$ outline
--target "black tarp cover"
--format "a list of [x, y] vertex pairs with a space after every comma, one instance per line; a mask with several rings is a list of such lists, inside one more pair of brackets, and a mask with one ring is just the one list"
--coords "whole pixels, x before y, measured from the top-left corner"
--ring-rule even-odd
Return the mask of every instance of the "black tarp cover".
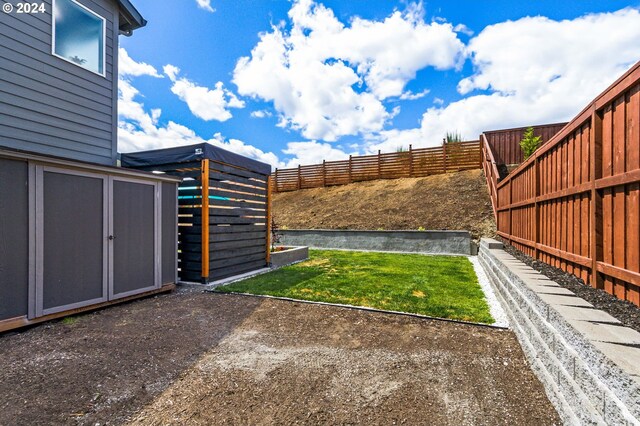
[[260, 162], [206, 143], [198, 144], [178, 147], [121, 154], [121, 164], [123, 167], [138, 168], [146, 168], [154, 166], [164, 165], [196, 161], [207, 159], [247, 169], [260, 174], [267, 175], [271, 174], [271, 165]]

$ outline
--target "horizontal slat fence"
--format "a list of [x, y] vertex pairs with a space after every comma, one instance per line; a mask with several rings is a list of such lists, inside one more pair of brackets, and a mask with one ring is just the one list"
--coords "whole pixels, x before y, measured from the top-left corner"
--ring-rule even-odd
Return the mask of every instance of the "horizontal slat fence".
[[261, 268], [267, 265], [269, 258], [269, 186], [268, 176], [224, 163], [206, 159], [198, 161], [146, 167], [144, 169], [159, 171], [185, 179], [178, 187], [178, 265], [180, 281], [209, 282]]
[[[524, 160], [522, 150], [519, 144], [523, 137], [527, 127], [506, 129], [484, 132], [485, 137], [492, 150], [496, 164], [502, 164], [506, 165], [521, 164]], [[531, 126], [534, 130], [534, 136], [541, 136], [541, 145], [548, 141], [564, 127], [568, 123], [556, 123], [547, 125]]]
[[638, 63], [596, 99], [561, 131], [497, 185], [497, 233], [526, 254], [580, 277], [591, 286], [602, 289], [640, 307], [640, 63]]
[[339, 185], [363, 181], [382, 179], [391, 179], [411, 177], [422, 177], [456, 171], [468, 170], [481, 168], [481, 150], [479, 141], [443, 144], [443, 147], [414, 149], [410, 146], [408, 151], [388, 153], [381, 153], [363, 156], [350, 156], [348, 160], [334, 161], [325, 161], [321, 164], [300, 166], [296, 168], [282, 169], [276, 169], [272, 176], [274, 192], [285, 192], [303, 189]]

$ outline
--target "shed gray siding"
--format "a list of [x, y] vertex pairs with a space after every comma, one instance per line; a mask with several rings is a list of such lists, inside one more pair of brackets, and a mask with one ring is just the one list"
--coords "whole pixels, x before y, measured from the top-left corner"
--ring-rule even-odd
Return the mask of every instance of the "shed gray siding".
[[[52, 54], [52, 0], [45, 0], [46, 14], [0, 13], [0, 146], [78, 160], [108, 165], [115, 165], [117, 150], [117, 88], [118, 6], [114, 0], [76, 0], [106, 19], [105, 77], [66, 61]], [[0, 6], [9, 1], [0, 0]]]
[[176, 282], [177, 265], [177, 184], [163, 182], [162, 185], [162, 193], [161, 197], [162, 201], [162, 229], [162, 245], [161, 249], [162, 255], [162, 260], [161, 283], [163, 284]]
[[8, 160], [0, 158], [0, 320], [27, 315], [28, 305], [28, 182], [27, 162]]

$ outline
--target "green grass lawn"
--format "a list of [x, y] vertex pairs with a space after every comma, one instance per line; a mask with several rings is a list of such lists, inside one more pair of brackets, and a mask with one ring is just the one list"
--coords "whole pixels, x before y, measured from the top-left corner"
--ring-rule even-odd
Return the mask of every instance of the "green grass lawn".
[[380, 309], [415, 313], [438, 317], [485, 323], [494, 322], [470, 261], [464, 257], [341, 251], [331, 250], [310, 250], [310, 260], [258, 276], [217, 288], [217, 291], [247, 293], [370, 307]]

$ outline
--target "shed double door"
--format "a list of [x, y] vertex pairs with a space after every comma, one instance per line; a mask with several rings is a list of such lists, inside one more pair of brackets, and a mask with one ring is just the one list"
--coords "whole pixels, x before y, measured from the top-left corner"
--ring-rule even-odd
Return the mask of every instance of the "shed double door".
[[125, 297], [160, 287], [160, 273], [158, 259], [159, 241], [156, 226], [159, 220], [158, 185], [154, 182], [102, 175], [41, 166], [36, 166], [35, 226], [43, 228], [36, 231], [35, 306], [30, 315], [36, 317]]

